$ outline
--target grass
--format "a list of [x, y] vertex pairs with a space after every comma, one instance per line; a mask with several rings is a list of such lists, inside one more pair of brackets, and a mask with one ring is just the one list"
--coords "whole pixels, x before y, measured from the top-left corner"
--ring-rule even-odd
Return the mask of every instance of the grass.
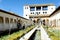
[[0, 40], [17, 40], [18, 36], [20, 39], [20, 37], [28, 32], [35, 27], [33, 26], [29, 27], [27, 27], [27, 28], [23, 30], [19, 30], [18, 32], [15, 32], [10, 35], [1, 36]]

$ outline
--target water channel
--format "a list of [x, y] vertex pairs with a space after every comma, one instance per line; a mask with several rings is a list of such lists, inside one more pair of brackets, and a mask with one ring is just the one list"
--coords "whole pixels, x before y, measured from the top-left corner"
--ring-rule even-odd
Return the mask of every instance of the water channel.
[[29, 39], [30, 40], [41, 40], [41, 35], [40, 30], [36, 30]]

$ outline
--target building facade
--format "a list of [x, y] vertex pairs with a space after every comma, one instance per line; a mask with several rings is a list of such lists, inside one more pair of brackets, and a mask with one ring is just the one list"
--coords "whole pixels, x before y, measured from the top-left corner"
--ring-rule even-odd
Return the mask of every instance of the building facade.
[[25, 5], [23, 8], [24, 12], [23, 16], [26, 18], [36, 22], [37, 24], [38, 20], [41, 20], [39, 19], [43, 20], [45, 23], [45, 19], [46, 20], [50, 21], [48, 19], [49, 17], [48, 16], [55, 10], [55, 6], [52, 4], [36, 4], [32, 5]]
[[29, 15], [34, 15], [35, 16], [40, 15], [44, 15], [48, 14], [48, 15], [52, 13], [55, 9], [55, 6], [52, 4], [35, 4], [33, 5], [25, 5], [23, 9], [24, 11], [24, 12], [23, 16], [28, 19], [29, 19]]
[[32, 20], [33, 22], [38, 23], [40, 19], [41, 22], [42, 20], [42, 24], [45, 25], [53, 27], [60, 27], [60, 5], [57, 9], [53, 4], [36, 4], [38, 5], [35, 4], [33, 5], [25, 5], [24, 8], [24, 12], [23, 16], [28, 19]]
[[49, 20], [49, 24], [54, 27], [60, 27], [60, 5], [50, 16]]
[[5, 31], [7, 31], [8, 29], [8, 31], [12, 29], [12, 30], [15, 29], [13, 30], [17, 29], [17, 22], [19, 22], [23, 28], [23, 26], [27, 27], [33, 24], [33, 22], [29, 20], [18, 15], [14, 13], [13, 13], [0, 9], [0, 32]]

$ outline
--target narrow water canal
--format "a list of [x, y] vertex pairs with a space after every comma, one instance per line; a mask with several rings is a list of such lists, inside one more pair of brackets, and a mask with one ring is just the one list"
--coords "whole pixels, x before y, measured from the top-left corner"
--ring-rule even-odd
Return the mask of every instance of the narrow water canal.
[[34, 40], [40, 40], [41, 38], [40, 34], [41, 36], [41, 34], [39, 30], [36, 32], [36, 34]]
[[41, 35], [40, 30], [36, 30], [30, 38], [29, 40], [41, 40]]

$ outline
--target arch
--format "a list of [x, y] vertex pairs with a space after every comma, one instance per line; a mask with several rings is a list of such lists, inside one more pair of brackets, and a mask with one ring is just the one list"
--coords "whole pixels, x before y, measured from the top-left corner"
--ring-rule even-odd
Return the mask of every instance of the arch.
[[3, 23], [3, 17], [0, 17], [0, 23]]
[[9, 18], [5, 18], [5, 23], [9, 23]]
[[10, 19], [10, 23], [13, 23], [13, 19], [11, 17]]
[[15, 24], [17, 22], [15, 18], [14, 21]]
[[37, 23], [39, 23], [40, 19], [37, 19]]
[[45, 18], [43, 21], [43, 25], [45, 25]]
[[35, 22], [37, 21], [33, 20], [34, 23], [37, 23]]
[[49, 19], [46, 19], [45, 22], [45, 23], [48, 27], [49, 23]]

